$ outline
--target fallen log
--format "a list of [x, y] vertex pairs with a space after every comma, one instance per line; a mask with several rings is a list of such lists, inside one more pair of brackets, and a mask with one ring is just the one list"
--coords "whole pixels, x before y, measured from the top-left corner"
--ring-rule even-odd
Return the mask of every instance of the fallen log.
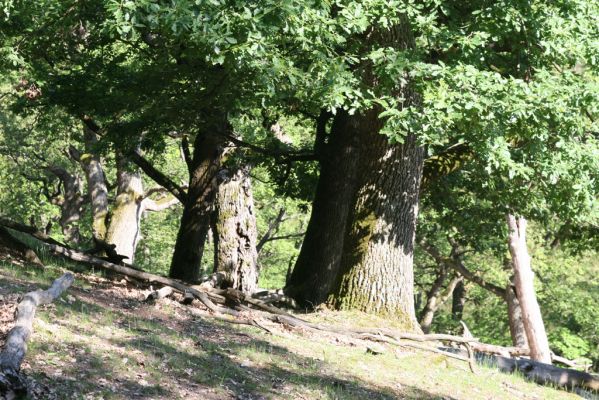
[[62, 294], [72, 283], [75, 277], [70, 273], [66, 273], [59, 278], [55, 280], [50, 288], [46, 290], [39, 290], [30, 292], [24, 295], [17, 308], [16, 314], [15, 325], [9, 332], [7, 336], [5, 345], [0, 354], [0, 397], [12, 398], [24, 395], [26, 391], [26, 383], [24, 378], [20, 373], [20, 367], [26, 353], [27, 348], [26, 343], [32, 332], [32, 325], [36, 310], [39, 305], [45, 304], [49, 304]]
[[18, 223], [4, 217], [0, 216], [0, 225], [20, 232], [26, 233], [32, 236], [41, 241], [48, 243], [54, 244], [61, 245], [61, 243], [52, 238], [45, 233], [40, 231], [34, 227]]
[[151, 302], [165, 298], [169, 296], [173, 293], [173, 288], [169, 286], [165, 286], [160, 289], [151, 292], [146, 298], [146, 302]]
[[[470, 343], [473, 350], [484, 353], [499, 355], [505, 357], [510, 358], [526, 356], [526, 357], [530, 356], [530, 349], [519, 347], [506, 347], [495, 345], [476, 342]], [[578, 365], [573, 361], [557, 355], [551, 354], [552, 361], [557, 362], [571, 368], [583, 367]]]
[[85, 263], [119, 273], [149, 283], [159, 283], [172, 288], [183, 294], [187, 293], [191, 294], [214, 312], [238, 316], [237, 312], [230, 308], [217, 306], [212, 302], [224, 303], [224, 299], [239, 303], [245, 302], [268, 313], [262, 316], [275, 322], [281, 321], [293, 326], [308, 328], [333, 333], [350, 335], [369, 334], [383, 334], [396, 340], [405, 339], [422, 342], [429, 341], [451, 341], [459, 343], [476, 342], [477, 338], [466, 338], [459, 336], [440, 334], [419, 334], [395, 331], [388, 329], [363, 329], [341, 328], [311, 323], [286, 312], [265, 302], [253, 298], [235, 289], [209, 289], [198, 286], [191, 287], [171, 278], [145, 272], [127, 266], [115, 264], [105, 260], [56, 244], [46, 243], [45, 246], [55, 254], [60, 255], [72, 260]]
[[487, 354], [479, 353], [475, 356], [480, 363], [495, 367], [504, 372], [512, 373], [517, 371], [529, 379], [533, 381], [544, 385], [548, 384], [571, 389], [579, 387], [595, 391], [599, 391], [599, 378], [588, 373], [572, 369], [562, 368], [528, 359], [517, 359], [500, 356], [491, 356]]

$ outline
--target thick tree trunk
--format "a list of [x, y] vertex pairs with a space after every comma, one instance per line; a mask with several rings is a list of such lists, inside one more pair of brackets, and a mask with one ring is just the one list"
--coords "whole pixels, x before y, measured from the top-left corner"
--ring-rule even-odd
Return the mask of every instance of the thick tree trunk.
[[551, 364], [551, 354], [540, 308], [538, 304], [534, 288], [533, 280], [534, 276], [531, 266], [531, 260], [527, 250], [526, 237], [526, 228], [527, 222], [525, 218], [515, 216], [508, 213], [507, 220], [509, 231], [508, 241], [514, 272], [514, 284], [522, 312], [522, 319], [531, 352], [531, 358], [534, 360]]
[[251, 183], [249, 175], [249, 168], [241, 168], [234, 170], [223, 168], [218, 175], [218, 189], [215, 205], [215, 272], [222, 273], [224, 277], [224, 285], [248, 293], [256, 291], [258, 283], [257, 242], [256, 220]]
[[423, 156], [423, 149], [417, 144], [415, 136], [409, 133], [402, 144], [390, 144], [387, 138], [379, 133], [378, 113], [372, 110], [362, 117], [364, 122], [361, 133], [358, 182], [359, 186], [347, 228], [341, 265], [341, 275], [332, 298], [332, 304], [339, 309], [356, 309], [371, 313], [381, 314], [404, 320], [406, 326], [417, 329], [413, 295], [413, 254]]
[[518, 347], [525, 348], [529, 347], [525, 329], [523, 323], [522, 312], [519, 301], [516, 294], [515, 289], [511, 283], [506, 286], [506, 299], [508, 310], [508, 316], [510, 332], [513, 346]]
[[206, 237], [210, 227], [210, 221], [216, 189], [216, 175], [219, 170], [225, 141], [225, 135], [229, 130], [228, 122], [224, 120], [205, 129], [195, 137], [193, 156], [190, 167], [190, 178], [188, 191], [170, 269], [169, 276], [189, 282], [196, 282], [199, 277], [201, 263]]
[[[84, 137], [86, 153], [82, 155], [78, 154], [75, 156], [81, 164], [86, 176], [88, 194], [92, 208], [92, 233], [95, 239], [104, 240], [106, 236], [107, 227], [108, 205], [108, 195], [105, 176], [99, 156], [94, 148], [97, 142], [96, 134], [86, 126], [84, 129]], [[72, 148], [72, 153], [77, 152]]]
[[[404, 321], [407, 328], [419, 330], [415, 314], [413, 292], [413, 255], [420, 187], [424, 160], [424, 149], [418, 144], [414, 133], [407, 133], [402, 144], [389, 142], [388, 138], [379, 133], [383, 123], [379, 117], [379, 109], [375, 108], [359, 114], [359, 148], [357, 186], [351, 214], [348, 220], [340, 269], [341, 273], [331, 299], [332, 305], [339, 309], [356, 309], [371, 313], [381, 314]], [[408, 19], [404, 17], [402, 22], [389, 29], [380, 28], [368, 35], [367, 44], [373, 43], [377, 46], [386, 45], [401, 50], [414, 48], [414, 40]], [[394, 95], [401, 100], [402, 107], [416, 105], [419, 100], [408, 82], [397, 89]], [[367, 64], [364, 70], [364, 83], [374, 88], [379, 84]]]
[[320, 166], [320, 175], [312, 208], [312, 212], [299, 256], [285, 289], [286, 293], [304, 307], [313, 307], [326, 301], [333, 288], [338, 276], [346, 224], [355, 190], [355, 179], [357, 164], [357, 118], [349, 115], [345, 110], [339, 110], [333, 121], [329, 142], [323, 150]]
[[462, 320], [463, 312], [466, 299], [466, 289], [465, 284], [463, 280], [457, 283], [452, 295], [452, 315], [454, 320], [458, 321]]
[[127, 159], [121, 154], [117, 153], [116, 157], [117, 169], [117, 195], [110, 216], [110, 223], [107, 230], [105, 241], [116, 246], [115, 251], [120, 255], [127, 257], [124, 261], [131, 264], [134, 262], [134, 256], [140, 235], [140, 224], [143, 211], [142, 207], [143, 193], [143, 185], [141, 176], [139, 172], [128, 170]]

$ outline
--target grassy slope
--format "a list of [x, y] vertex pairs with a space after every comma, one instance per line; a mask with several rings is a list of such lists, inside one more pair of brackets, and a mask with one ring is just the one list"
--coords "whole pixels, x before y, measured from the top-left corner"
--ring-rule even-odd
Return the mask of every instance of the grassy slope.
[[[407, 398], [412, 399], [577, 399], [575, 395], [526, 382], [518, 378], [480, 367], [477, 375], [470, 373], [465, 363], [434, 354], [388, 349], [381, 355], [367, 354], [365, 343], [340, 340], [332, 337], [293, 333], [277, 327], [275, 335], [251, 328], [191, 317], [185, 307], [170, 299], [153, 306], [139, 301], [144, 292], [123, 282], [116, 284], [95, 276], [85, 278], [78, 276], [74, 286], [56, 303], [42, 308], [38, 313], [24, 368], [26, 372], [55, 392], [58, 398], [81, 399], [379, 399]], [[38, 272], [0, 261], [0, 295], [31, 290], [34, 285], [45, 287], [63, 271], [57, 265]], [[347, 322], [360, 316], [323, 313], [314, 318]]]

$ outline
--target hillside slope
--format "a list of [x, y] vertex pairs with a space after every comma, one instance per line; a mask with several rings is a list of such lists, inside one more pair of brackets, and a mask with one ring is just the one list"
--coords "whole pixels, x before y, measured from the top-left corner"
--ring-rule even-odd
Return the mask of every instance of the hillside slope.
[[[93, 275], [78, 275], [69, 292], [54, 304], [40, 308], [23, 370], [47, 389], [43, 398], [75, 399], [376, 399], [578, 399], [577, 395], [529, 383], [516, 376], [509, 376], [487, 368], [479, 368], [476, 375], [471, 373], [465, 363], [433, 354], [387, 348], [380, 354], [372, 354], [367, 343], [304, 332], [290, 331], [275, 326], [272, 334], [253, 328], [192, 317], [187, 308], [168, 298], [153, 304], [142, 301], [149, 292], [123, 280], [116, 282]], [[36, 286], [46, 287], [63, 271], [57, 266], [40, 271], [0, 260], [0, 346], [8, 329], [17, 293], [30, 290]], [[359, 325], [359, 315], [337, 315], [325, 312], [312, 318], [340, 321], [352, 319]]]

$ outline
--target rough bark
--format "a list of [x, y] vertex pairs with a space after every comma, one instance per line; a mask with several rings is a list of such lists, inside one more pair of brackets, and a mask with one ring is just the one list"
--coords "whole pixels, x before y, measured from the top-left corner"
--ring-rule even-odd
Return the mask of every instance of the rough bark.
[[143, 212], [142, 203], [144, 197], [142, 180], [139, 172], [134, 170], [128, 170], [127, 159], [121, 154], [117, 152], [116, 158], [117, 166], [117, 195], [110, 214], [110, 222], [107, 230], [105, 242], [116, 246], [115, 250], [117, 254], [127, 257], [123, 260], [131, 264], [133, 263], [135, 251], [140, 237], [140, 224]]
[[[383, 124], [379, 116], [380, 110], [376, 108], [358, 113], [359, 124], [358, 135], [359, 145], [357, 185], [351, 213], [347, 222], [342, 259], [340, 265], [340, 274], [331, 297], [331, 304], [338, 309], [356, 309], [371, 313], [383, 314], [403, 321], [408, 328], [419, 330], [415, 314], [413, 292], [413, 255], [420, 187], [424, 158], [423, 148], [418, 144], [414, 133], [406, 133], [402, 143], [391, 143], [386, 136], [379, 134]], [[408, 18], [404, 17], [400, 23], [389, 29], [379, 28], [367, 35], [366, 46], [391, 46], [402, 51], [414, 48], [414, 40]], [[407, 74], [404, 81], [393, 93], [401, 102], [401, 107], [416, 106], [419, 102], [418, 95], [413, 91]], [[376, 89], [378, 82], [369, 65], [365, 65], [363, 80], [366, 85]]]
[[72, 156], [79, 161], [85, 173], [87, 184], [88, 195], [90, 200], [92, 212], [92, 233], [94, 237], [99, 240], [105, 240], [107, 228], [108, 204], [108, 194], [105, 176], [100, 157], [96, 152], [97, 135], [87, 126], [84, 129], [85, 154], [81, 154], [75, 149], [72, 146], [70, 150]]
[[508, 311], [508, 316], [510, 332], [513, 346], [524, 348], [529, 348], [528, 341], [524, 327], [521, 307], [513, 285], [511, 283], [506, 286], [506, 300]]
[[459, 321], [462, 319], [464, 307], [466, 299], [466, 289], [465, 284], [463, 280], [458, 282], [452, 294], [452, 316], [454, 320]]
[[408, 135], [402, 144], [390, 144], [385, 136], [380, 135], [376, 126], [377, 114], [372, 111], [363, 116], [366, 122], [361, 135], [359, 166], [359, 188], [353, 206], [354, 210], [348, 223], [341, 265], [341, 275], [332, 299], [332, 304], [339, 309], [357, 309], [371, 313], [386, 314], [403, 320], [408, 325], [417, 326], [415, 315], [413, 295], [413, 253], [423, 155], [422, 149], [418, 146], [414, 135]]
[[551, 354], [540, 308], [538, 304], [533, 283], [534, 275], [531, 266], [531, 260], [527, 250], [526, 237], [526, 228], [527, 222], [525, 218], [508, 214], [506, 218], [509, 230], [508, 242], [514, 271], [514, 284], [522, 312], [522, 319], [531, 352], [531, 359], [546, 363], [551, 363]]
[[50, 166], [46, 169], [56, 176], [61, 181], [63, 189], [63, 198], [60, 200], [61, 214], [59, 222], [66, 242], [76, 244], [80, 243], [80, 235], [79, 228], [77, 224], [81, 218], [81, 213], [84, 202], [81, 189], [81, 180], [78, 175], [69, 173], [66, 169], [56, 166]]
[[357, 164], [357, 119], [343, 110], [339, 110], [332, 123], [329, 142], [321, 149], [320, 175], [312, 205], [312, 211], [300, 253], [285, 289], [285, 293], [292, 297], [303, 307], [313, 307], [326, 301], [338, 277], [345, 230], [355, 188], [355, 179]]
[[185, 203], [170, 269], [169, 276], [189, 282], [196, 282], [199, 277], [201, 263], [206, 237], [210, 227], [210, 221], [216, 189], [216, 175], [220, 168], [221, 161], [225, 139], [230, 128], [226, 119], [207, 127], [195, 137], [193, 156], [190, 169], [189, 187]]
[[215, 230], [214, 234], [215, 248], [215, 261], [214, 272], [223, 274], [224, 279], [224, 287], [230, 287], [250, 294], [256, 291], [258, 283], [257, 240], [256, 220], [251, 183], [249, 175], [249, 167], [235, 169], [223, 168], [218, 175], [218, 189], [215, 205]]

